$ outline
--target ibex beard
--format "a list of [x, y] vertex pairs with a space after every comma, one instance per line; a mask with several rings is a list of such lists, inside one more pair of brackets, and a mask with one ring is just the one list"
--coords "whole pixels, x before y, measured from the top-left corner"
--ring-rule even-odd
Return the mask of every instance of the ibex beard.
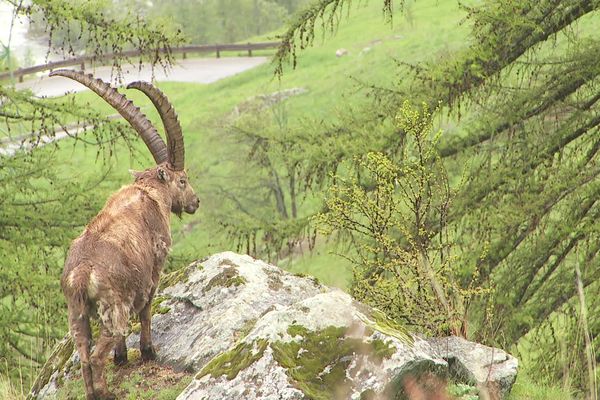
[[[141, 136], [158, 165], [134, 174], [134, 183], [124, 187], [110, 197], [103, 209], [87, 226], [82, 234], [73, 241], [67, 256], [61, 282], [68, 308], [69, 329], [80, 357], [82, 374], [85, 386], [86, 400], [116, 399], [108, 388], [104, 371], [109, 354], [114, 347], [114, 361], [118, 366], [127, 362], [126, 338], [130, 315], [138, 313], [141, 325], [140, 346], [142, 361], [154, 360], [156, 356], [151, 337], [151, 303], [159, 282], [161, 270], [171, 245], [170, 222], [171, 213], [181, 216], [183, 212], [193, 214], [200, 204], [184, 169], [184, 148], [182, 131], [174, 110], [165, 95], [149, 83], [135, 82], [128, 86], [142, 91], [151, 99], [163, 122], [167, 139], [166, 145], [150, 121], [129, 101], [108, 84], [83, 73], [66, 70], [57, 70], [50, 75], [61, 75], [75, 80], [87, 86], [115, 108]], [[90, 319], [93, 315], [99, 318], [100, 332], [93, 351]]]

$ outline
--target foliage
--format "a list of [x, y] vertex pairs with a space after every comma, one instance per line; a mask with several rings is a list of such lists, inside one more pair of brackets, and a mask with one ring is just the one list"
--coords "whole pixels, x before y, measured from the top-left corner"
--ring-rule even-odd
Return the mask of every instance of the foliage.
[[[567, 347], [576, 351], [562, 363], [536, 362], [548, 379], [561, 379], [581, 389], [588, 384], [585, 377], [588, 366], [582, 326], [588, 325], [594, 345], [598, 344], [597, 302], [588, 301], [587, 322], [584, 314], [576, 312], [577, 290], [573, 265], [581, 265], [581, 285], [588, 300], [599, 279], [597, 218], [598, 130], [598, 63], [594, 61], [598, 50], [597, 22], [598, 2], [585, 0], [569, 2], [519, 0], [515, 1], [486, 1], [465, 9], [471, 32], [469, 45], [458, 51], [415, 65], [398, 62], [402, 79], [399, 83], [391, 81], [387, 87], [371, 87], [377, 102], [392, 105], [382, 113], [381, 122], [393, 118], [393, 106], [408, 98], [416, 102], [441, 103], [439, 118], [460, 126], [436, 144], [448, 169], [451, 186], [456, 188], [466, 164], [467, 172], [464, 188], [457, 193], [447, 219], [451, 240], [466, 269], [463, 280], [495, 289], [492, 296], [470, 305], [469, 312], [474, 338], [507, 347], [524, 342], [539, 343], [546, 359], [559, 359], [561, 354], [555, 340], [549, 340], [549, 326], [556, 328], [556, 319], [565, 313], [571, 316], [559, 326], [568, 333]], [[312, 44], [315, 20], [332, 21], [327, 6], [341, 3], [324, 1], [307, 11], [304, 19], [291, 25], [284, 38], [290, 42], [280, 49], [277, 62], [283, 62], [294, 50]], [[368, 119], [359, 116], [354, 123], [359, 124]], [[357, 207], [363, 199], [354, 199]], [[281, 73], [280, 63], [275, 72]]]
[[241, 178], [238, 185], [218, 186], [218, 191], [235, 212], [220, 213], [217, 209], [214, 218], [219, 220], [233, 239], [250, 254], [260, 254], [269, 258], [278, 258], [283, 248], [291, 251], [292, 246], [311, 234], [307, 217], [302, 212], [302, 204], [306, 201], [307, 193], [315, 182], [311, 180], [310, 159], [303, 157], [317, 141], [288, 126], [285, 103], [266, 105], [258, 99], [247, 101], [251, 113], [247, 110], [224, 127], [228, 133], [242, 150], [231, 156], [243, 159], [238, 161], [247, 164], [249, 168], [237, 171], [237, 175]]
[[0, 42], [0, 71], [16, 69], [18, 67], [17, 63], [18, 64], [9, 47], [4, 44]]
[[351, 292], [357, 298], [381, 309], [394, 318], [422, 329], [431, 334], [461, 333], [464, 315], [463, 293], [457, 285], [455, 260], [452, 254], [447, 229], [448, 210], [454, 194], [449, 188], [446, 172], [434, 148], [441, 132], [432, 133], [431, 113], [426, 104], [418, 110], [405, 101], [397, 116], [398, 127], [405, 135], [400, 139], [404, 144], [397, 164], [381, 153], [368, 153], [364, 158], [356, 160], [356, 175], [351, 179], [336, 177], [337, 182], [330, 186], [325, 211], [316, 217], [326, 234], [334, 230], [347, 237], [356, 252], [356, 256], [348, 256], [356, 267]]
[[[180, 0], [176, 1], [158, 1], [148, 11], [150, 18], [169, 16], [179, 25], [190, 43], [198, 44], [211, 43], [233, 43], [254, 36], [260, 35], [279, 28], [283, 21], [287, 18], [288, 10], [277, 1], [269, 0], [223, 0], [193, 1]], [[299, 1], [287, 1], [287, 5], [292, 6]]]
[[113, 65], [119, 73], [121, 64], [130, 60], [121, 52], [128, 49], [136, 49], [144, 52], [144, 57], [153, 67], [157, 64], [167, 66], [172, 62], [171, 47], [180, 44], [183, 39], [180, 31], [173, 28], [166, 20], [159, 18], [145, 19], [130, 11], [124, 13], [121, 8], [114, 8], [110, 1], [81, 2], [77, 3], [65, 0], [38, 0], [30, 3], [16, 2], [18, 9], [30, 19], [35, 27], [32, 33], [40, 35], [48, 35], [49, 51], [53, 50], [65, 58], [81, 51], [93, 56], [95, 60], [101, 60], [105, 53], [114, 53]]
[[[315, 35], [315, 27], [320, 20], [323, 32], [333, 32], [340, 20], [345, 10], [350, 8], [351, 4], [351, 0], [315, 0], [301, 11], [289, 25], [284, 33], [278, 37], [282, 42], [275, 57], [275, 73], [280, 77], [283, 73], [284, 64], [290, 60], [294, 69], [297, 64], [297, 49], [305, 49], [313, 44]], [[383, 9], [384, 15], [391, 19], [393, 4], [393, 0], [383, 0]], [[405, 3], [401, 0], [399, 4]]]
[[[264, 34], [280, 28], [281, 25], [305, 0], [225, 0], [161, 1], [149, 2], [138, 0], [104, 0], [106, 1], [87, 2], [85, 6], [95, 13], [101, 13], [118, 21], [124, 15], [143, 14], [145, 23], [149, 22], [159, 28], [173, 24], [181, 30], [186, 42], [196, 44], [225, 43], [234, 43], [255, 36]], [[47, 10], [42, 8], [34, 11], [32, 15], [34, 22], [29, 28], [29, 33], [33, 38], [44, 39], [49, 37], [57, 43], [64, 43], [72, 51], [86, 53], [93, 49], [89, 44], [96, 34], [87, 24], [77, 20], [48, 28]], [[106, 41], [107, 50], [111, 48], [112, 42]]]
[[[227, 160], [234, 165], [227, 176], [236, 183], [220, 180], [216, 188], [227, 207], [220, 207], [211, 212], [211, 218], [219, 221], [233, 240], [237, 241], [238, 247], [253, 255], [274, 259], [285, 258], [298, 249], [312, 249], [315, 243], [315, 230], [311, 223], [311, 217], [321, 210], [322, 204], [320, 198], [323, 190], [329, 183], [329, 175], [337, 171], [343, 161], [368, 151], [380, 151], [391, 154], [397, 151], [398, 144], [393, 142], [393, 131], [374, 138], [371, 130], [346, 127], [340, 129], [336, 127], [324, 133], [314, 129], [312, 120], [290, 121], [287, 109], [288, 95], [284, 90], [257, 96], [237, 105], [234, 111], [224, 123], [222, 135], [231, 140], [230, 145], [236, 147], [236, 151], [227, 155]], [[298, 92], [301, 98], [303, 89], [296, 88], [288, 90]], [[330, 127], [330, 122], [319, 122], [322, 127]], [[243, 170], [238, 165], [247, 165]]]

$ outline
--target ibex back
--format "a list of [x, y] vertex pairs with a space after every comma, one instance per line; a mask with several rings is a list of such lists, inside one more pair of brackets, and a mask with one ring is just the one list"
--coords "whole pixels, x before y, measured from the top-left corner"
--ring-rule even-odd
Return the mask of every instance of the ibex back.
[[[142, 360], [147, 361], [157, 357], [151, 339], [151, 304], [165, 259], [171, 245], [170, 214], [194, 213], [200, 204], [184, 169], [184, 147], [182, 131], [176, 115], [168, 100], [157, 88], [146, 82], [134, 82], [128, 86], [142, 91], [151, 99], [163, 122], [167, 140], [166, 145], [150, 121], [127, 99], [108, 84], [89, 75], [69, 70], [56, 70], [50, 76], [60, 75], [76, 80], [94, 91], [118, 111], [141, 136], [155, 159], [157, 166], [134, 174], [135, 181], [111, 196], [104, 207], [72, 244], [68, 253], [61, 281], [61, 285], [67, 301], [70, 331], [80, 357], [87, 400], [116, 399], [108, 389], [104, 372], [105, 364], [111, 350], [115, 349], [114, 360], [117, 365], [127, 363], [125, 339], [131, 314], [138, 312], [141, 324], [140, 347]], [[94, 349], [90, 355], [91, 341], [90, 316], [98, 315], [100, 326], [100, 334]]]

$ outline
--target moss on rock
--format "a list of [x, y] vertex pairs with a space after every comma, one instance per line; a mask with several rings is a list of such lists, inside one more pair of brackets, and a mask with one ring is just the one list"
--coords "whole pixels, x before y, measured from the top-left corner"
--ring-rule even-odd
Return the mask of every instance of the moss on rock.
[[360, 400], [376, 400], [377, 398], [377, 393], [372, 389], [368, 389], [360, 393]]
[[294, 275], [294, 276], [311, 280], [316, 287], [320, 287], [321, 285], [321, 284], [318, 278], [315, 277], [301, 272], [297, 272], [292, 274]]
[[164, 274], [161, 278], [159, 284], [159, 292], [178, 283], [183, 282], [187, 279], [192, 271], [197, 270], [202, 270], [203, 266], [199, 262], [195, 262], [186, 267], [179, 269], [167, 274]]
[[480, 393], [476, 387], [465, 384], [457, 383], [449, 384], [447, 392], [454, 398], [461, 400], [477, 400], [481, 397], [479, 395]]
[[71, 357], [74, 350], [74, 344], [69, 334], [67, 334], [55, 347], [52, 353], [40, 371], [34, 383], [30, 392], [27, 397], [28, 400], [37, 398], [37, 395], [40, 391], [50, 380], [53, 375], [58, 372], [57, 381], [61, 381], [65, 373], [70, 369]]
[[262, 357], [268, 343], [264, 338], [251, 343], [240, 343], [232, 349], [219, 355], [214, 358], [196, 375], [196, 379], [200, 379], [204, 376], [209, 374], [214, 377], [218, 377], [224, 375], [230, 380], [234, 379], [240, 371], [248, 367]]
[[[372, 330], [377, 331], [385, 335], [393, 337], [410, 346], [414, 343], [414, 339], [407, 329], [399, 323], [385, 315], [384, 313], [377, 309], [368, 309], [361, 304], [359, 309], [364, 313], [362, 317], [359, 313], [360, 318], [365, 325]], [[355, 302], [354, 304], [356, 307], [359, 303]]]
[[136, 334], [140, 334], [141, 330], [141, 323], [139, 322], [133, 322], [131, 325], [130, 332]]
[[301, 335], [302, 339], [289, 342], [276, 342], [271, 345], [275, 360], [283, 367], [298, 389], [311, 399], [347, 398], [351, 389], [351, 382], [348, 381], [346, 372], [355, 355], [368, 357], [372, 362], [381, 363], [383, 359], [391, 356], [395, 351], [395, 347], [380, 340], [370, 341], [346, 336], [347, 328], [331, 326], [319, 331], [311, 331], [300, 325], [290, 325], [287, 331], [293, 338]]
[[228, 267], [223, 269], [223, 271], [215, 275], [208, 283], [203, 289], [203, 293], [210, 291], [213, 287], [219, 286], [224, 287], [239, 286], [247, 282], [245, 278], [239, 274], [239, 272], [236, 267]]
[[391, 341], [385, 341], [378, 339], [376, 339], [369, 342], [372, 347], [372, 353], [371, 357], [378, 363], [380, 363], [385, 359], [389, 359], [397, 350], [395, 346], [393, 345]]
[[158, 295], [160, 296], [155, 296], [153, 300], [151, 305], [152, 315], [159, 314], [164, 314], [170, 311], [170, 307], [166, 307], [161, 305], [164, 301], [171, 299], [171, 296], [165, 295]]

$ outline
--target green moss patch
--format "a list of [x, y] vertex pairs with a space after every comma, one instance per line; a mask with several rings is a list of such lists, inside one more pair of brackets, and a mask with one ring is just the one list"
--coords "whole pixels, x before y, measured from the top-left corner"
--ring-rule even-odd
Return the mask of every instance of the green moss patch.
[[141, 330], [141, 323], [139, 322], [132, 322], [130, 327], [130, 331], [131, 333], [140, 334]]
[[262, 357], [268, 343], [264, 338], [252, 343], [240, 343], [232, 349], [215, 357], [196, 375], [196, 379], [200, 379], [204, 376], [209, 374], [214, 377], [218, 377], [224, 375], [230, 380], [234, 379], [240, 371], [248, 367]]
[[329, 327], [319, 331], [311, 331], [300, 325], [290, 325], [287, 332], [293, 337], [301, 336], [302, 340], [296, 340], [288, 343], [278, 342], [271, 345], [274, 357], [280, 365], [286, 369], [288, 375], [299, 389], [309, 398], [314, 399], [348, 398], [351, 388], [351, 384], [346, 377], [346, 372], [355, 355], [365, 356], [375, 363], [380, 363], [395, 353], [395, 346], [380, 340], [372, 341], [366, 341], [360, 338], [352, 338], [346, 336], [347, 327]]
[[[371, 329], [382, 333], [388, 336], [394, 337], [410, 347], [414, 342], [413, 338], [406, 328], [396, 321], [385, 315], [382, 311], [375, 309], [369, 309], [363, 305], [358, 309], [364, 312], [364, 317], [359, 314], [358, 316], [367, 327]], [[356, 301], [354, 304], [358, 304]]]
[[397, 350], [395, 346], [389, 341], [385, 341], [378, 339], [369, 342], [372, 347], [372, 357], [380, 363], [385, 359], [389, 359]]
[[360, 393], [360, 400], [376, 400], [377, 398], [377, 393], [372, 389], [368, 389]]
[[319, 279], [311, 275], [306, 274], [301, 272], [297, 272], [293, 274], [293, 275], [300, 278], [303, 278], [311, 280], [316, 287], [320, 287], [321, 285]]
[[32, 387], [31, 392], [34, 396], [28, 395], [27, 399], [31, 399], [35, 398], [37, 394], [49, 381], [52, 375], [57, 371], [59, 371], [58, 381], [62, 381], [64, 374], [70, 369], [71, 359], [74, 349], [74, 344], [69, 334], [67, 334], [55, 347], [52, 353], [40, 371]]
[[161, 295], [159, 296], [155, 296], [153, 300], [151, 305], [152, 315], [159, 314], [164, 314], [170, 311], [170, 307], [161, 306], [163, 302], [170, 299], [172, 297], [170, 296], [165, 295]]
[[[163, 302], [172, 298], [171, 296], [165, 295], [158, 295], [153, 298], [151, 305], [151, 311], [152, 315], [161, 314], [165, 314], [171, 310], [171, 308], [162, 305]], [[141, 323], [140, 325], [139, 317], [137, 313], [133, 313], [131, 317], [129, 322], [130, 332], [132, 333], [139, 334], [141, 330]]]
[[213, 287], [219, 286], [224, 287], [239, 286], [247, 282], [245, 278], [239, 274], [237, 268], [233, 267], [228, 267], [223, 269], [223, 271], [214, 276], [203, 289], [203, 293], [210, 291]]
[[163, 275], [160, 280], [159, 285], [159, 292], [178, 283], [183, 282], [187, 279], [192, 271], [197, 270], [202, 270], [203, 266], [197, 262], [190, 265], [184, 268], [179, 269], [167, 274]]

